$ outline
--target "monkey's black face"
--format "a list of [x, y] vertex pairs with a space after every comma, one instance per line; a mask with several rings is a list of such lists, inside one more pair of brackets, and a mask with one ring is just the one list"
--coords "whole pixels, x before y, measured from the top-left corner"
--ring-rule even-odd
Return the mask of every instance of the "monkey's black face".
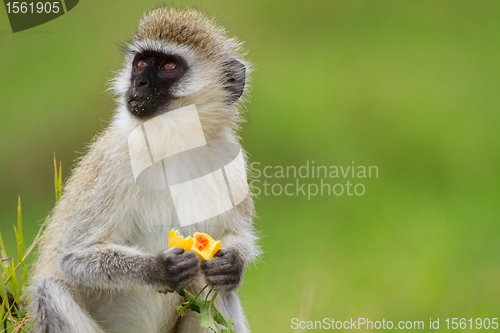
[[181, 57], [174, 55], [168, 55], [156, 52], [145, 52], [141, 53], [137, 53], [132, 64], [131, 83], [126, 95], [127, 108], [134, 116], [143, 119], [151, 118], [157, 114], [163, 106], [166, 106], [172, 98], [172, 89], [175, 83], [179, 81], [188, 69], [186, 63]]

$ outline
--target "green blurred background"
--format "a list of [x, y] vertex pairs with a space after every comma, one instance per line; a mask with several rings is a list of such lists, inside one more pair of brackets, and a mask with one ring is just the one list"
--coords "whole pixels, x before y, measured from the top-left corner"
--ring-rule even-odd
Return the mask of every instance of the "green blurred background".
[[[303, 196], [261, 196], [256, 202], [259, 218], [256, 222], [264, 252], [261, 261], [247, 272], [241, 293], [248, 318], [254, 332], [292, 332], [290, 319], [299, 316], [305, 286], [315, 286], [310, 319], [319, 321], [326, 317], [342, 320], [364, 316], [376, 320], [424, 320], [427, 328], [429, 318], [457, 318], [500, 317], [500, 227], [499, 223], [500, 115], [500, 1], [184, 1], [215, 17], [233, 34], [244, 40], [249, 60], [255, 63], [251, 103], [243, 133], [244, 145], [254, 162], [272, 166], [304, 165], [308, 159], [318, 165], [374, 165], [379, 167], [379, 178], [362, 180], [367, 192], [362, 196], [316, 196], [309, 200]], [[99, 1], [81, 0], [77, 7], [62, 17], [24, 32], [12, 34], [5, 10], [0, 9], [0, 228], [10, 250], [14, 248], [12, 226], [15, 222], [17, 194], [22, 198], [26, 236], [31, 239], [54, 203], [52, 153], [63, 161], [63, 175], [67, 177], [76, 158], [84, 153], [88, 142], [107, 125], [115, 105], [105, 91], [114, 71], [120, 68], [122, 56], [115, 42], [129, 40], [142, 12], [160, 1]], [[296, 180], [272, 179], [268, 182], [288, 183]], [[328, 180], [332, 184], [345, 180]]]

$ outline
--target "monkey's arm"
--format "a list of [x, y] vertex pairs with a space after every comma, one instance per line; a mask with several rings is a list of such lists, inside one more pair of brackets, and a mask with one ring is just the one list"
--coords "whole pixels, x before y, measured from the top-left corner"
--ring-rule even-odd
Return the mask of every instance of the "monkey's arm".
[[126, 246], [110, 244], [100, 244], [86, 247], [76, 246], [71, 250], [64, 248], [59, 251], [57, 263], [59, 270], [65, 278], [74, 283], [87, 287], [109, 288], [143, 284], [159, 288], [165, 288], [180, 289], [192, 281], [198, 272], [199, 268], [199, 260], [192, 251], [185, 252], [181, 249], [174, 248], [159, 254], [148, 254]]

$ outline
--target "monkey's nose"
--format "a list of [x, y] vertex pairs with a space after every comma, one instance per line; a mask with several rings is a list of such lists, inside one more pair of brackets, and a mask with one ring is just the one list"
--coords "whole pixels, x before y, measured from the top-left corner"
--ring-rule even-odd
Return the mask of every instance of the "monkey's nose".
[[138, 80], [136, 85], [138, 86], [136, 87], [141, 87], [148, 84], [148, 81], [146, 80]]

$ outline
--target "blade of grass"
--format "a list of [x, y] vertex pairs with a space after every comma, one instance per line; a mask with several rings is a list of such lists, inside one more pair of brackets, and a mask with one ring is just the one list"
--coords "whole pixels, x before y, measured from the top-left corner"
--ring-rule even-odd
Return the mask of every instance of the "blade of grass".
[[10, 278], [11, 276], [10, 282], [9, 280], [8, 285], [11, 289], [14, 294], [17, 294], [17, 292], [19, 289], [19, 282], [16, 273], [16, 267], [14, 263], [14, 259], [12, 259], [11, 271], [10, 274], [11, 272]]
[[[10, 305], [7, 303], [7, 309], [6, 309], [4, 317], [2, 319], [2, 323], [1, 321], [0, 325], [4, 325], [4, 328], [7, 324], [7, 322], [16, 322], [16, 321], [12, 316], [12, 309], [14, 308], [14, 304]], [[5, 300], [4, 301], [5, 303]]]
[[6, 324], [6, 320], [8, 316], [8, 311], [5, 311], [5, 306], [6, 298], [3, 298], [2, 303], [0, 309], [2, 315], [2, 319], [0, 323], [0, 326], [4, 326], [4, 328], [6, 328], [4, 324]]
[[22, 218], [21, 201], [20, 197], [18, 197], [18, 229], [16, 235], [18, 246], [18, 260], [17, 258], [18, 263], [16, 267], [16, 272], [19, 265], [21, 265], [22, 271], [22, 275], [21, 279], [20, 288], [22, 289], [27, 278], [27, 269], [25, 261], [26, 256], [25, 255], [25, 244], [23, 230]]
[[24, 253], [24, 239], [23, 234], [22, 219], [21, 204], [21, 200], [19, 195], [18, 197], [17, 218], [17, 231], [14, 227], [16, 238], [18, 254], [17, 257], [17, 262], [20, 263], [23, 261]]
[[2, 283], [3, 290], [5, 294], [6, 295], [2, 294], [2, 303], [0, 308], [0, 312], [2, 315], [2, 317], [3, 319], [3, 315], [5, 307], [5, 303], [7, 299], [6, 288], [5, 290], [5, 285]]
[[60, 200], [62, 189], [62, 164], [60, 161], [59, 166], [59, 171], [58, 171], [56, 158], [55, 151], [54, 154], [54, 182], [55, 194], [56, 202]]
[[2, 281], [0, 281], [0, 298], [1, 296], [2, 300], [5, 300], [7, 297], [7, 292], [5, 283], [2, 279]]
[[57, 192], [58, 186], [58, 175], [57, 164], [55, 152], [54, 153], [54, 181], [55, 197], [57, 202], [58, 196], [58, 190]]
[[62, 162], [60, 161], [59, 165], [58, 182], [57, 186], [58, 185], [57, 189], [58, 193], [58, 198], [57, 196], [56, 201], [59, 201], [61, 197], [62, 191]]

